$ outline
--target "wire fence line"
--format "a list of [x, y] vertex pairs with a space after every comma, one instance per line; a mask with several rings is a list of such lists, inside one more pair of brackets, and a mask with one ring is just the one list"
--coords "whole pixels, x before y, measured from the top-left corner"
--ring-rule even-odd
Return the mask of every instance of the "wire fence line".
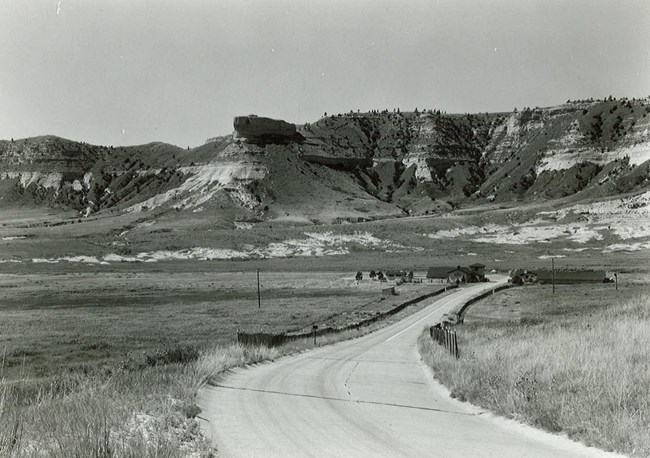
[[430, 326], [429, 331], [431, 338], [440, 345], [445, 347], [454, 358], [458, 359], [460, 356], [458, 345], [458, 336], [455, 330], [450, 329], [450, 325], [460, 324], [464, 322], [464, 316], [470, 306], [478, 301], [505, 289], [510, 288], [512, 284], [505, 284], [487, 290], [465, 302], [458, 312], [444, 317], [442, 321], [433, 326]]
[[395, 314], [409, 306], [415, 304], [424, 300], [441, 294], [449, 290], [457, 288], [457, 285], [449, 285], [435, 291], [404, 302], [396, 306], [391, 309], [364, 320], [339, 327], [325, 327], [299, 333], [284, 333], [254, 332], [237, 331], [237, 341], [242, 344], [247, 345], [263, 345], [269, 347], [279, 346], [291, 341], [308, 338], [312, 338], [328, 334], [336, 333], [358, 328], [365, 326]]

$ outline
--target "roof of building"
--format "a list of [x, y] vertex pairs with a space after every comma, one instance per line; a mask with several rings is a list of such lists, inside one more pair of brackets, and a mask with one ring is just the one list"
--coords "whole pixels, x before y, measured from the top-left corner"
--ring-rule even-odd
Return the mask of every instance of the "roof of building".
[[456, 268], [452, 267], [444, 266], [446, 267], [429, 267], [427, 273], [427, 278], [447, 278], [449, 273], [450, 272]]
[[459, 271], [469, 275], [476, 275], [476, 272], [468, 268], [464, 267], [458, 267], [453, 269], [448, 273], [452, 273], [456, 271]]
[[[607, 277], [605, 271], [560, 271], [556, 270], [554, 275], [556, 282], [569, 281], [592, 281], [601, 282]], [[553, 270], [545, 270], [545, 269], [536, 271], [538, 280], [543, 281], [553, 279]]]

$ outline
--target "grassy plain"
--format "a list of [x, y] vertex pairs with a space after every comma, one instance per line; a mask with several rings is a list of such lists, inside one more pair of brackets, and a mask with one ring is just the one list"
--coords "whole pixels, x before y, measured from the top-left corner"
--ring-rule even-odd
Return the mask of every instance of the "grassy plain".
[[454, 360], [424, 334], [420, 340], [420, 348], [424, 359], [433, 369], [437, 378], [451, 390], [452, 396], [484, 407], [502, 415], [554, 432], [562, 432], [587, 444], [636, 456], [650, 456], [650, 404], [647, 397], [650, 392], [650, 364], [647, 357], [647, 349], [650, 345], [650, 297], [646, 280], [640, 276], [630, 275], [622, 282], [618, 291], [610, 284], [578, 285], [559, 285], [554, 296], [549, 285], [514, 288], [487, 298], [471, 306], [462, 325], [456, 326], [461, 356], [460, 360]]
[[131, 272], [121, 273], [60, 273], [56, 274], [0, 275], [0, 355], [4, 362], [0, 375], [7, 379], [47, 377], [61, 372], [85, 372], [104, 365], [115, 365], [149, 352], [181, 345], [202, 349], [234, 343], [237, 329], [249, 331], [260, 330], [275, 332], [298, 330], [312, 325], [339, 324], [355, 321], [432, 290], [434, 285], [427, 283], [401, 285], [399, 296], [382, 297], [381, 290], [388, 284], [366, 279], [356, 284], [353, 272], [260, 272], [261, 305], [258, 309], [256, 272]]
[[[235, 344], [236, 329], [276, 331], [298, 330], [313, 325], [340, 325], [358, 320], [439, 288], [440, 284], [420, 283], [397, 286], [398, 296], [382, 296], [381, 289], [391, 285], [366, 279], [355, 283], [354, 272], [260, 272], [262, 307], [258, 309], [256, 272], [183, 272], [171, 271], [65, 272], [58, 266], [58, 272], [0, 275], [0, 349], [0, 456], [24, 457], [111, 456], [211, 456], [213, 451], [200, 434], [196, 418], [199, 412], [193, 401], [198, 387], [228, 368], [269, 359], [313, 346], [311, 341], [298, 341], [277, 349], [247, 348]], [[317, 346], [339, 339], [353, 337], [369, 330], [364, 329], [318, 338]], [[417, 309], [417, 305], [391, 318], [395, 319]]]

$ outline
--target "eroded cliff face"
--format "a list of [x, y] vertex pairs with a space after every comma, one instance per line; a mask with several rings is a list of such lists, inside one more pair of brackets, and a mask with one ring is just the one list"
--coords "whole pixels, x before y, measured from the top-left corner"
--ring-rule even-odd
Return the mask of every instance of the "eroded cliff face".
[[74, 210], [84, 215], [146, 199], [157, 191], [183, 181], [180, 157], [186, 150], [170, 145], [155, 143], [132, 147], [114, 147], [91, 145], [51, 136], [0, 142], [0, 183], [1, 195], [0, 206], [13, 206], [45, 205]]
[[650, 103], [649, 99], [625, 100], [583, 101], [568, 103], [559, 107], [527, 109], [509, 115], [496, 124], [490, 134], [490, 141], [485, 149], [486, 179], [480, 188], [480, 195], [499, 200], [507, 200], [517, 198], [564, 197], [584, 191], [598, 196], [630, 191], [648, 184], [647, 174], [650, 157]]
[[197, 148], [185, 149], [161, 143], [119, 148], [90, 145], [51, 136], [0, 142], [0, 206], [46, 205], [74, 210], [83, 215], [108, 210], [127, 212], [165, 211], [222, 212], [258, 219], [292, 218], [303, 221], [348, 219], [355, 220], [443, 211], [457, 204], [564, 197], [606, 196], [650, 187], [650, 103], [649, 99], [571, 102], [557, 107], [526, 109], [507, 114], [447, 115], [438, 111], [352, 113], [322, 118], [314, 123], [298, 126], [277, 120], [252, 116], [235, 118], [235, 136], [215, 137]]

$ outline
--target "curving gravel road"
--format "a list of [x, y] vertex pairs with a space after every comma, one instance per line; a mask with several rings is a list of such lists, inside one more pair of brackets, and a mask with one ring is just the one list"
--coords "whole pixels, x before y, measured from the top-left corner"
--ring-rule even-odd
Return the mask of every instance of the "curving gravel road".
[[[425, 326], [433, 323], [445, 313], [486, 288], [485, 283], [465, 287], [432, 303], [425, 308], [399, 322], [363, 337], [280, 359], [275, 362], [234, 370], [217, 386], [208, 386], [199, 393], [203, 430], [218, 448], [220, 456], [229, 457], [366, 457], [373, 456], [502, 457], [615, 456], [514, 422], [498, 418], [474, 406], [451, 399], [446, 390], [434, 381], [428, 368], [420, 361], [416, 341]], [[488, 284], [492, 288], [504, 281]]]

